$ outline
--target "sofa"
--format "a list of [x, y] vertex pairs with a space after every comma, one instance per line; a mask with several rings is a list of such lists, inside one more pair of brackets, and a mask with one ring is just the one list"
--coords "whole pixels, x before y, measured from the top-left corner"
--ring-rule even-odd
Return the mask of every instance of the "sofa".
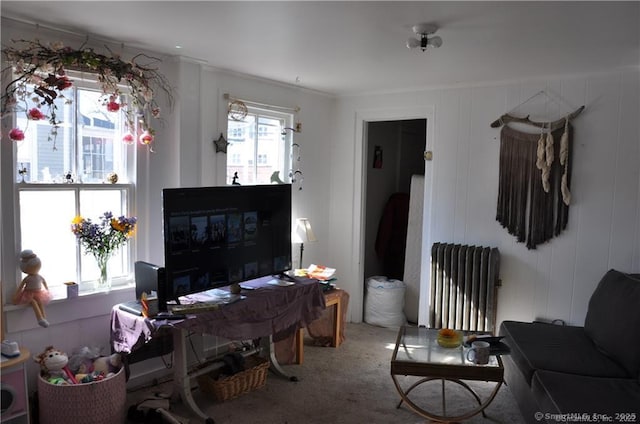
[[611, 269], [603, 276], [590, 299], [584, 326], [559, 325], [555, 323], [504, 321], [500, 324], [499, 334], [504, 337], [503, 342], [509, 346], [511, 354], [502, 356], [505, 370], [505, 381], [517, 402], [526, 423], [589, 422], [640, 423], [640, 274], [628, 274]]

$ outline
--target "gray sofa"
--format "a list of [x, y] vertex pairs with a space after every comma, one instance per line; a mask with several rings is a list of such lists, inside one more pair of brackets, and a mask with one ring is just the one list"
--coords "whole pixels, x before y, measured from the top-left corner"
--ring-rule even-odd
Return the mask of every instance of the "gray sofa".
[[[502, 340], [511, 348], [511, 353], [502, 357], [505, 369], [505, 381], [516, 400], [526, 423], [589, 422], [640, 423], [640, 274], [627, 274], [611, 269], [603, 277], [590, 299], [584, 327], [558, 325], [549, 323], [505, 321], [500, 326], [499, 334], [506, 337]], [[594, 415], [603, 413], [606, 417]]]

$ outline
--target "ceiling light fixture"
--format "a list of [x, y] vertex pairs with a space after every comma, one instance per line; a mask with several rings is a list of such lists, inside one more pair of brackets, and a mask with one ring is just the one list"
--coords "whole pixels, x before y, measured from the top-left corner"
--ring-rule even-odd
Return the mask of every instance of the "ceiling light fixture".
[[436, 25], [432, 24], [424, 23], [413, 25], [412, 29], [418, 38], [411, 37], [407, 41], [407, 48], [411, 49], [419, 47], [422, 51], [426, 50], [428, 46], [433, 46], [431, 47], [437, 48], [442, 45], [442, 41], [441, 37], [437, 36], [429, 37], [428, 36], [436, 32], [438, 28]]

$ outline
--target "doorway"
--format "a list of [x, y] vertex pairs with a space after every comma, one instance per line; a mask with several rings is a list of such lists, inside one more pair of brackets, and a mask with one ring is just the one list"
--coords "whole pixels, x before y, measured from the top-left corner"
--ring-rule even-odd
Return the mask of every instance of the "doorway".
[[[363, 201], [364, 211], [364, 281], [373, 276], [383, 276], [404, 281], [404, 275], [406, 252], [407, 227], [413, 175], [425, 176], [424, 152], [426, 148], [427, 132], [427, 119], [404, 119], [402, 120], [366, 122], [365, 137], [364, 141], [366, 156], [364, 163], [365, 192]], [[405, 313], [409, 322], [418, 322], [420, 275], [404, 282], [408, 285], [405, 299]], [[423, 187], [420, 196], [420, 206], [422, 202]], [[417, 262], [419, 268], [419, 256]]]

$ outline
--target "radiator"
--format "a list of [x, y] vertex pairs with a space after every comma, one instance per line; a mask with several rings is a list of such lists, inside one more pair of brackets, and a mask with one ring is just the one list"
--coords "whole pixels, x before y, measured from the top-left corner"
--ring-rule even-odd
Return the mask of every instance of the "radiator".
[[482, 247], [445, 243], [434, 243], [431, 252], [431, 286], [429, 310], [429, 328], [451, 328], [468, 331], [485, 331], [494, 334], [496, 323], [497, 295], [497, 289], [499, 285], [499, 252], [497, 248]]

